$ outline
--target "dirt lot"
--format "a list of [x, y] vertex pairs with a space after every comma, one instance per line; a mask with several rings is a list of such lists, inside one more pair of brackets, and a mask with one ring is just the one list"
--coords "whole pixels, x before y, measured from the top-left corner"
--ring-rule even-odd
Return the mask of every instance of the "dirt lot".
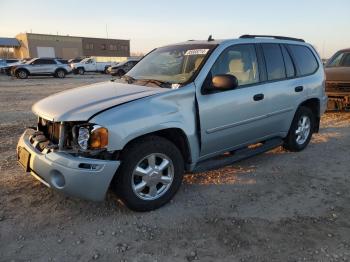
[[171, 203], [158, 210], [147, 213], [137, 213], [127, 210], [110, 192], [105, 202], [95, 203], [66, 197], [50, 190], [30, 176], [26, 175], [16, 163], [15, 149], [18, 138], [25, 127], [35, 125], [35, 118], [30, 109], [32, 104], [39, 99], [56, 92], [85, 84], [108, 80], [108, 76], [96, 75], [70, 76], [63, 80], [48, 78], [20, 80], [0, 76], [0, 261], [190, 261], [194, 260], [203, 261], [350, 261], [350, 114], [342, 113], [327, 114], [323, 117], [320, 133], [315, 135], [309, 147], [301, 153], [290, 153], [279, 148], [264, 154], [216, 171], [194, 175], [188, 174], [180, 190]]

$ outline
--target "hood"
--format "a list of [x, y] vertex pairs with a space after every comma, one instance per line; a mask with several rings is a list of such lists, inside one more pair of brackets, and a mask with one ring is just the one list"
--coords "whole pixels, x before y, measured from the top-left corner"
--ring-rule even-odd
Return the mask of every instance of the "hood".
[[108, 81], [110, 82], [105, 82], [81, 87], [61, 92], [50, 96], [40, 101], [33, 105], [32, 111], [37, 115], [51, 121], [86, 121], [94, 115], [102, 111], [121, 104], [145, 97], [153, 95], [158, 93], [170, 91], [171, 89], [133, 85], [114, 82]]
[[350, 82], [350, 73], [349, 75], [350, 70], [346, 67], [326, 67], [325, 69], [326, 77], [326, 81], [343, 82]]

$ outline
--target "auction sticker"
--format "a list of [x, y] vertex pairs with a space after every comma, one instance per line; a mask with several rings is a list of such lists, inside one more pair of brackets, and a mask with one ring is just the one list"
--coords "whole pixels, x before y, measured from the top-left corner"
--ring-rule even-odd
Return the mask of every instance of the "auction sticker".
[[204, 55], [208, 53], [209, 49], [194, 49], [190, 50], [187, 50], [185, 54], [186, 56], [193, 55]]

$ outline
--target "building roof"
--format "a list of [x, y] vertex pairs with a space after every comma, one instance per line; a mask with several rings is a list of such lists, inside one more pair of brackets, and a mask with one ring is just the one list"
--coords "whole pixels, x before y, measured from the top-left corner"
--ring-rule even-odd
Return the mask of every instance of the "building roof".
[[18, 47], [20, 46], [20, 42], [15, 38], [0, 37], [0, 47]]

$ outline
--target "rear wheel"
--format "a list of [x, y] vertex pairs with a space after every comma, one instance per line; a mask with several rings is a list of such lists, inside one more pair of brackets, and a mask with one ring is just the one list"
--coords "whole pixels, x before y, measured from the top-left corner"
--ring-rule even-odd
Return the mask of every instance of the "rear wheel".
[[65, 78], [66, 74], [66, 72], [62, 69], [60, 69], [56, 71], [55, 76], [58, 78]]
[[311, 139], [315, 124], [315, 118], [312, 112], [309, 108], [301, 106], [297, 111], [292, 122], [288, 135], [285, 139], [284, 146], [287, 149], [291, 151], [300, 151], [304, 149], [309, 143]]
[[27, 71], [23, 69], [19, 69], [16, 73], [16, 77], [22, 79], [24, 79], [28, 78], [28, 74], [29, 75]]
[[122, 155], [121, 165], [116, 175], [116, 178], [113, 183], [117, 193], [125, 204], [131, 209], [137, 211], [149, 211], [160, 207], [168, 202], [172, 198], [179, 188], [182, 181], [184, 170], [184, 162], [180, 151], [173, 143], [161, 137], [154, 136], [144, 138], [129, 146]]

